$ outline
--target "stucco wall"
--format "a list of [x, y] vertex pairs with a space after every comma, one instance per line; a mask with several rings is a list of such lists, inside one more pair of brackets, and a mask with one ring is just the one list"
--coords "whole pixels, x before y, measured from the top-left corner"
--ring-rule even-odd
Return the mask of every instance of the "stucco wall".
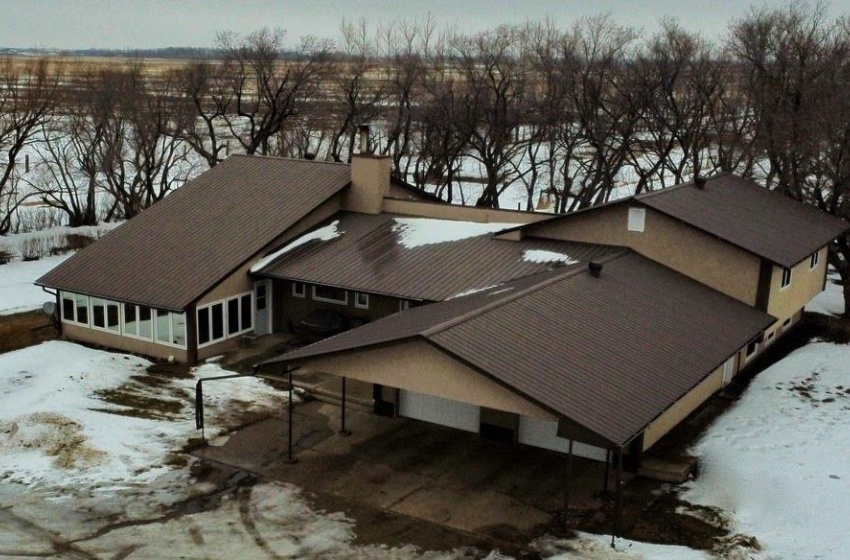
[[480, 208], [448, 204], [433, 203], [391, 199], [384, 198], [382, 211], [412, 216], [467, 221], [483, 223], [509, 223], [518, 225], [535, 222], [550, 218], [552, 214]]
[[396, 345], [331, 356], [315, 358], [304, 362], [303, 367], [313, 370], [364, 381], [469, 403], [494, 409], [543, 419], [556, 420], [555, 416], [504, 387], [459, 362], [425, 342], [415, 340]]
[[781, 282], [783, 269], [777, 266], [773, 267], [771, 278], [770, 295], [767, 312], [778, 319], [780, 324], [787, 318], [792, 316], [814, 297], [822, 291], [827, 263], [827, 247], [819, 249], [818, 263], [814, 268], [810, 268], [810, 259], [806, 258], [791, 269], [791, 284], [781, 289]]
[[722, 365], [652, 422], [648, 426], [644, 431], [643, 446], [644, 452], [648, 449], [682, 421], [722, 387], [723, 373]]
[[63, 338], [106, 347], [159, 359], [167, 359], [172, 358], [178, 362], [187, 362], [187, 350], [143, 340], [133, 338], [69, 323], [63, 322], [62, 326]]
[[530, 234], [545, 238], [600, 243], [630, 247], [639, 253], [750, 305], [755, 304], [758, 285], [760, 259], [727, 243], [651, 209], [646, 209], [645, 228], [644, 232], [632, 232], [627, 230], [628, 204], [618, 204], [606, 208], [535, 226]]

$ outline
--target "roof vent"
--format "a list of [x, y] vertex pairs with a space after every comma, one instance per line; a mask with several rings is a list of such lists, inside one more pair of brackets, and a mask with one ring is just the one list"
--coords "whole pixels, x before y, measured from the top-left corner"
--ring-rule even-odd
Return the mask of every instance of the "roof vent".
[[603, 268], [603, 264], [595, 261], [591, 261], [588, 265], [588, 269], [590, 273], [593, 277], [600, 277]]
[[704, 190], [707, 181], [706, 177], [700, 175], [696, 175], [694, 178], [694, 183], [697, 189], [702, 190]]
[[305, 152], [304, 155], [304, 159], [309, 160], [315, 160], [316, 154], [312, 152]]
[[369, 138], [370, 132], [369, 125], [364, 124], [359, 126], [360, 144], [360, 154], [366, 154], [370, 153], [369, 148]]

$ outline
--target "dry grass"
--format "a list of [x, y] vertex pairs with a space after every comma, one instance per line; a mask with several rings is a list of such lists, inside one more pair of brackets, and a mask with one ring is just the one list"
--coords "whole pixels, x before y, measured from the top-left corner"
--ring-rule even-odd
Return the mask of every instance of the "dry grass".
[[50, 319], [40, 311], [27, 312], [9, 315], [0, 315], [0, 354], [58, 338], [56, 331], [50, 324]]

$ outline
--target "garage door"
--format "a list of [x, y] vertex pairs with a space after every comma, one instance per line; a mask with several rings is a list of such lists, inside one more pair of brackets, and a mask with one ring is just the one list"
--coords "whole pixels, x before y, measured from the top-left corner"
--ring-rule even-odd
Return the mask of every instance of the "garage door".
[[[520, 416], [518, 439], [519, 443], [564, 453], [568, 453], [569, 439], [557, 437], [557, 421]], [[606, 450], [578, 442], [573, 443], [573, 455], [601, 461], [606, 460]]]
[[467, 431], [478, 433], [480, 421], [480, 408], [477, 406], [443, 398], [409, 391], [400, 390], [399, 412], [401, 416], [433, 423]]

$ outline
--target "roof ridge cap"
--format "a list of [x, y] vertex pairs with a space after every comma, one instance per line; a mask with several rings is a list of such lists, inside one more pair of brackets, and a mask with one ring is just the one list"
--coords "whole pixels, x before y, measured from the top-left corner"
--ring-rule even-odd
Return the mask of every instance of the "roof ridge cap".
[[[522, 297], [558, 282], [577, 275], [587, 270], [586, 266], [574, 268], [552, 276], [520, 290], [506, 294], [492, 302], [474, 309], [422, 331], [419, 335], [427, 338], [473, 318], [489, 312], [495, 309]], [[594, 262], [606, 263], [626, 255], [632, 251], [628, 247], [622, 250], [603, 257]], [[523, 280], [520, 278], [515, 281]]]

